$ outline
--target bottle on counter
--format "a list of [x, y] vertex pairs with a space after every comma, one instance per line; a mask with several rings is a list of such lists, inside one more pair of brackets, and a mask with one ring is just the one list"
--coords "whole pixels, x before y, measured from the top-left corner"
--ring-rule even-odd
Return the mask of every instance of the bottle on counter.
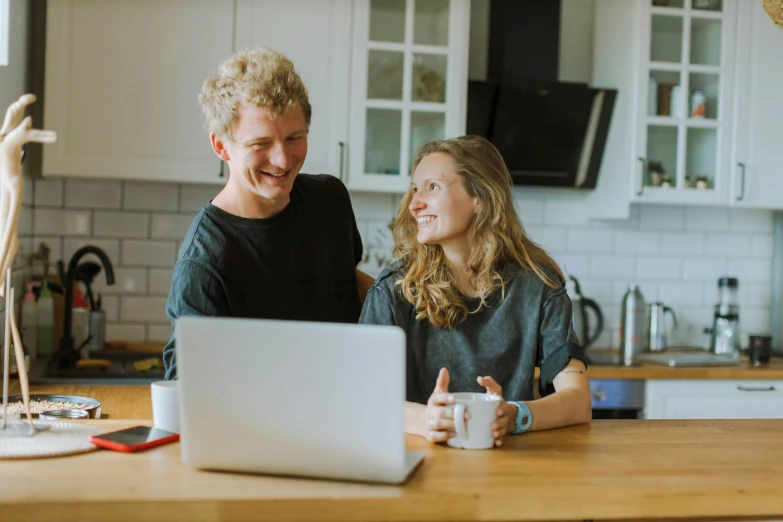
[[48, 285], [48, 281], [44, 280], [41, 284], [41, 289], [36, 308], [37, 314], [37, 341], [36, 343], [38, 356], [51, 356], [54, 351], [54, 302]]
[[27, 284], [27, 292], [24, 297], [21, 316], [21, 326], [20, 333], [23, 339], [24, 346], [32, 359], [37, 357], [37, 305], [35, 293], [33, 289], [40, 284], [36, 282], [31, 282]]
[[80, 351], [82, 359], [89, 359], [89, 348], [86, 343], [89, 337], [90, 317], [90, 308], [80, 289], [74, 287], [71, 328], [74, 341], [74, 348]]
[[100, 294], [98, 294], [95, 308], [90, 311], [90, 340], [87, 345], [90, 352], [101, 352], [104, 348], [106, 324], [106, 315], [105, 310], [102, 309], [102, 299]]
[[646, 312], [646, 305], [638, 285], [629, 285], [628, 289], [623, 298], [622, 305], [622, 311], [620, 331], [621, 355], [624, 366], [631, 366], [634, 362], [634, 357], [639, 354], [644, 350], [644, 341], [646, 334], [645, 324]]

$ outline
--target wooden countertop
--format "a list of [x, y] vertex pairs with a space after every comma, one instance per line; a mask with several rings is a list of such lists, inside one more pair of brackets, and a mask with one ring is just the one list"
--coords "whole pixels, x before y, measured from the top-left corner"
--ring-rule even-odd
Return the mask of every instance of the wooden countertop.
[[[103, 419], [152, 419], [151, 396], [150, 385], [124, 386], [50, 385], [32, 385], [30, 394], [59, 394], [74, 395], [93, 398], [99, 400], [102, 404]], [[20, 394], [18, 381], [12, 381], [9, 394]], [[0, 397], [0, 406], [2, 401]]]
[[[427, 451], [425, 460], [405, 486], [385, 486], [200, 471], [186, 467], [180, 460], [178, 442], [133, 455], [102, 450], [63, 458], [0, 462], [0, 511], [7, 520], [155, 521], [292, 520], [304, 521], [399, 520], [580, 520], [697, 518], [770, 519], [783, 517], [783, 443], [783, 420], [697, 421], [603, 420], [580, 426], [510, 437], [502, 448], [485, 451], [458, 450], [430, 444], [420, 437], [407, 436], [408, 449]], [[91, 421], [110, 430], [134, 424], [126, 421]]]
[[[589, 365], [588, 373], [589, 379], [625, 379], [638, 380], [661, 379], [688, 379], [735, 380], [783, 380], [783, 357], [773, 357], [767, 366], [754, 367], [749, 364], [747, 356], [743, 356], [737, 366], [689, 367], [670, 367], [646, 363], [632, 367], [618, 366]], [[593, 351], [607, 351], [602, 349], [588, 348], [587, 352], [588, 356]]]

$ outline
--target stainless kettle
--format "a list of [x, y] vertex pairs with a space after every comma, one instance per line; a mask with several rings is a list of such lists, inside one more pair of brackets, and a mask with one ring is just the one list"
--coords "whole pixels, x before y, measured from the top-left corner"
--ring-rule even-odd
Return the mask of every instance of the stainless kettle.
[[[566, 284], [567, 292], [572, 302], [573, 322], [573, 326], [582, 347], [586, 348], [597, 340], [603, 330], [604, 322], [604, 318], [601, 310], [599, 306], [594, 300], [587, 298], [582, 295], [578, 280], [574, 277], [569, 275]], [[591, 335], [590, 314], [586, 314], [586, 309], [591, 309], [595, 318], [595, 328]]]

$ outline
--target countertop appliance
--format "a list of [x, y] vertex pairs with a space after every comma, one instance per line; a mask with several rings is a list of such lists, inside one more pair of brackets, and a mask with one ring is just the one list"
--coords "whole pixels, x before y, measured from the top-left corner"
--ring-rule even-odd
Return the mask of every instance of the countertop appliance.
[[[573, 326], [581, 345], [585, 349], [596, 341], [599, 337], [603, 329], [604, 323], [604, 318], [600, 307], [597, 302], [582, 295], [581, 289], [578, 280], [572, 276], [568, 276], [566, 283], [566, 288], [572, 304]], [[593, 324], [587, 311], [592, 309], [592, 314], [595, 318]]]
[[739, 354], [741, 350], [740, 341], [740, 324], [738, 298], [738, 279], [733, 277], [722, 277], [718, 280], [719, 302], [715, 305], [713, 323], [711, 330], [711, 339], [710, 348], [714, 354]]
[[486, 137], [501, 151], [514, 184], [583, 189], [595, 189], [618, 90], [560, 81], [559, 66], [561, 46], [561, 2], [550, 0], [494, 0], [489, 3], [489, 21], [486, 76], [468, 81], [466, 133]]

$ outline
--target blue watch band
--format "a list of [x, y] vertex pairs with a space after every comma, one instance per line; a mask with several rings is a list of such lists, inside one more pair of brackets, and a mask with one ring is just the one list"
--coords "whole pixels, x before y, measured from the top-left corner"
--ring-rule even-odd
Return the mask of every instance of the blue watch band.
[[532, 415], [528, 406], [524, 402], [508, 401], [517, 406], [518, 412], [515, 421], [515, 427], [514, 434], [518, 434], [523, 433], [529, 429], [532, 423]]

